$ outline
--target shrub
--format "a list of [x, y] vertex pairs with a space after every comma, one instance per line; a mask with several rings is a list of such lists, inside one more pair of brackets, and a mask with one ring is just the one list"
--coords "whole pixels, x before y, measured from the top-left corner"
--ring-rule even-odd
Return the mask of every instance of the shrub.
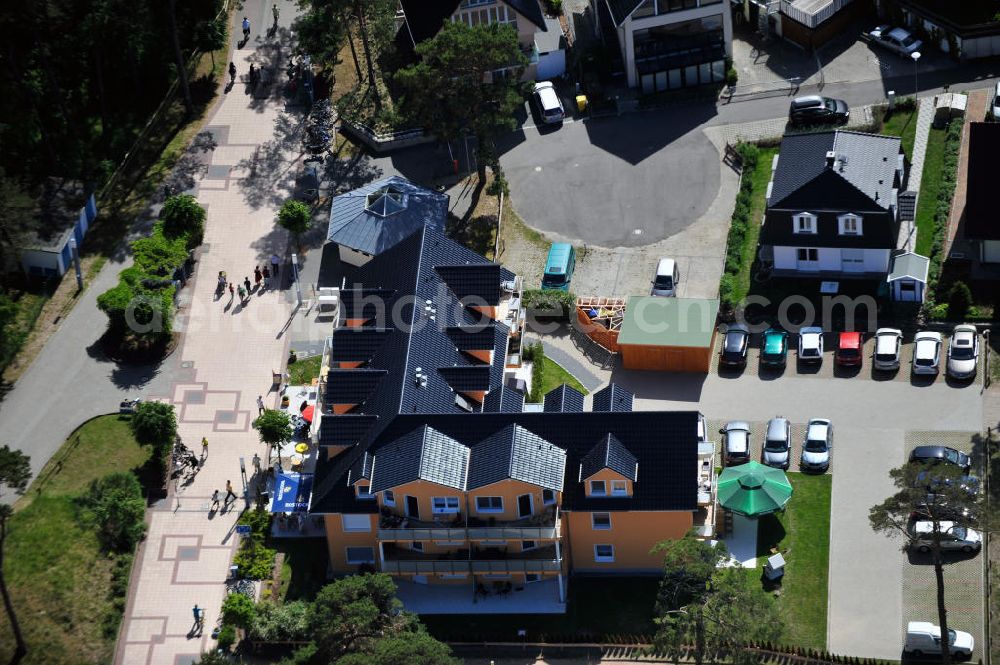
[[230, 625], [246, 629], [252, 624], [256, 611], [256, 607], [253, 601], [245, 595], [237, 593], [229, 593], [225, 599], [222, 606], [223, 623]]
[[151, 402], [139, 402], [130, 421], [130, 428], [137, 441], [141, 444], [157, 446], [167, 446], [172, 445], [177, 435], [177, 424], [176, 415], [173, 405], [161, 402]]
[[314, 643], [310, 643], [295, 650], [292, 655], [279, 661], [277, 665], [311, 665], [314, 661], [319, 648]]
[[313, 607], [311, 603], [300, 600], [279, 605], [266, 601], [257, 604], [255, 615], [248, 631], [248, 635], [252, 640], [268, 642], [309, 640], [312, 636], [311, 626], [313, 618]]
[[555, 16], [562, 14], [562, 0], [543, 0], [548, 14]]
[[280, 445], [290, 441], [293, 433], [290, 418], [287, 412], [273, 409], [266, 409], [258, 418], [253, 421], [252, 425], [258, 432], [261, 442], [272, 445]]
[[308, 230], [311, 224], [311, 210], [307, 205], [294, 199], [290, 199], [285, 202], [280, 209], [277, 215], [277, 223], [284, 228], [297, 237]]
[[268, 511], [261, 509], [246, 512], [238, 519], [238, 524], [251, 527], [251, 534], [256, 537], [265, 538], [270, 528], [271, 520], [271, 515]]
[[954, 321], [963, 321], [968, 314], [973, 302], [971, 292], [967, 284], [961, 281], [954, 283], [950, 291], [947, 307], [947, 315], [949, 320]]
[[98, 536], [104, 548], [114, 552], [130, 552], [145, 535], [146, 526], [144, 521], [145, 501], [142, 496], [142, 488], [136, 476], [130, 472], [116, 472], [92, 482], [84, 501], [97, 526]]
[[234, 565], [238, 566], [239, 573], [243, 578], [255, 580], [271, 579], [273, 571], [276, 550], [266, 547], [258, 538], [245, 538], [241, 544], [233, 560]]
[[206, 215], [205, 209], [199, 205], [196, 199], [190, 195], [184, 194], [170, 197], [164, 204], [161, 214], [161, 218], [163, 222], [163, 232], [166, 237], [173, 239], [183, 237], [189, 249], [201, 244], [203, 238]]
[[217, 639], [218, 647], [227, 652], [236, 640], [236, 634], [235, 627], [230, 625], [223, 625], [220, 631]]
[[726, 81], [727, 85], [731, 86], [735, 86], [737, 83], [739, 78], [737, 70], [733, 67], [730, 67], [726, 73]]
[[568, 291], [534, 289], [525, 291], [523, 295], [523, 302], [525, 307], [538, 317], [566, 320], [571, 312], [575, 310], [576, 296]]

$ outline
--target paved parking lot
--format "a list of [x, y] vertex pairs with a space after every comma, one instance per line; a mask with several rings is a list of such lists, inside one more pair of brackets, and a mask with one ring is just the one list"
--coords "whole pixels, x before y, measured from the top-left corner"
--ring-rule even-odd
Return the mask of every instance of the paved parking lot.
[[[789, 472], [799, 472], [800, 457], [806, 429], [807, 421], [796, 422], [792, 421], [790, 425], [791, 444]], [[763, 463], [763, 446], [767, 423], [766, 420], [748, 422], [751, 429], [751, 452], [750, 459]], [[716, 451], [718, 455], [718, 462], [720, 466], [725, 466], [723, 455], [723, 437], [719, 432], [729, 420], [707, 420], [709, 436], [716, 440]], [[775, 418], [782, 416], [780, 412], [774, 414]], [[829, 471], [833, 472], [833, 464]], [[731, 420], [739, 420], [738, 417]]]

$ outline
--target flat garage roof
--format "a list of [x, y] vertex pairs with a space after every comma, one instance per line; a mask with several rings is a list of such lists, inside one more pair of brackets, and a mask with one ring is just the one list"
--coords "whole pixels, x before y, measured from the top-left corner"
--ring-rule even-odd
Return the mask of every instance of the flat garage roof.
[[709, 347], [716, 325], [719, 306], [719, 299], [680, 298], [644, 296], [631, 296], [628, 300], [618, 339], [618, 344], [679, 347]]

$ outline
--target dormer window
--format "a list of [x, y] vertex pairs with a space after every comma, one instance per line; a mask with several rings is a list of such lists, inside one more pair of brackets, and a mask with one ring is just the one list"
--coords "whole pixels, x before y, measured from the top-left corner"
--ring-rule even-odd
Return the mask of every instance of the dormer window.
[[852, 213], [838, 216], [839, 235], [847, 235], [858, 236], [862, 235], [862, 218]]
[[797, 234], [817, 234], [817, 217], [811, 213], [803, 212], [793, 216], [793, 231]]
[[619, 497], [628, 496], [627, 482], [623, 480], [612, 480], [611, 483], [611, 495]]
[[607, 496], [607, 490], [605, 481], [601, 480], [591, 480], [590, 483], [590, 495], [595, 496]]
[[376, 498], [375, 495], [370, 492], [370, 485], [366, 483], [360, 483], [355, 486], [356, 488], [356, 498], [363, 500], [372, 500]]
[[387, 506], [395, 506], [396, 504], [393, 490], [384, 490], [383, 493], [383, 503]]

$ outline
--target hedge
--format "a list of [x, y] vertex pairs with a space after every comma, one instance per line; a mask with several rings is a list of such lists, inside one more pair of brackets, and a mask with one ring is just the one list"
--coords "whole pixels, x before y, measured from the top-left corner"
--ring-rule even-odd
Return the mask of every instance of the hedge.
[[946, 292], [939, 293], [939, 282], [945, 257], [944, 248], [954, 192], [956, 183], [958, 162], [963, 126], [963, 122], [951, 121], [948, 126], [945, 140], [942, 172], [938, 175], [943, 182], [938, 194], [934, 217], [933, 245], [931, 249], [924, 307], [925, 313], [929, 313], [938, 301], [948, 296]]
[[752, 222], [751, 217], [753, 201], [753, 182], [749, 175], [756, 167], [759, 156], [759, 151], [756, 145], [741, 142], [735, 147], [742, 161], [742, 175], [739, 189], [727, 239], [724, 273], [721, 279], [719, 292], [721, 308], [725, 311], [733, 309], [738, 304], [735, 299], [736, 280], [744, 260], [746, 236]]

